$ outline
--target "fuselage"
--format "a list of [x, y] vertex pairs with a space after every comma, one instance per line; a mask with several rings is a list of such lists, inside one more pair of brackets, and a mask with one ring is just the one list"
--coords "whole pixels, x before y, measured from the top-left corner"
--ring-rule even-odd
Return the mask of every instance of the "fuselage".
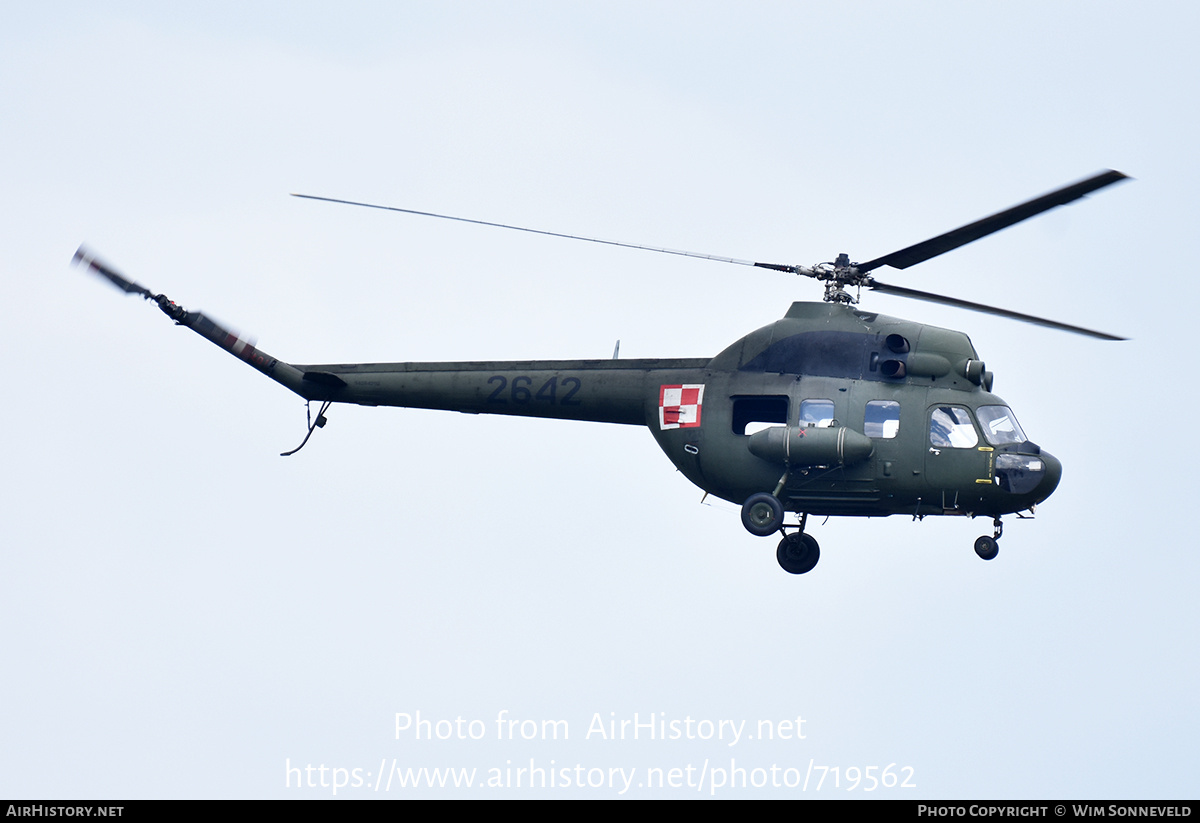
[[739, 504], [753, 493], [775, 490], [787, 510], [834, 515], [939, 514], [998, 515], [1027, 509], [1051, 495], [1061, 476], [1061, 463], [1027, 440], [1009, 407], [990, 390], [991, 378], [965, 334], [830, 304], [795, 303], [784, 318], [745, 337], [714, 358], [695, 383], [705, 385], [699, 425], [675, 428], [650, 425], [663, 449], [692, 481], [715, 495]]
[[783, 319], [749, 334], [713, 358], [342, 364], [263, 369], [308, 399], [577, 420], [648, 426], [665, 453], [693, 483], [712, 494], [738, 504], [756, 492], [776, 490], [786, 509], [817, 514], [882, 516], [894, 513], [996, 515], [1025, 510], [1047, 498], [1062, 476], [1059, 462], [1027, 440], [1008, 405], [990, 391], [991, 378], [966, 334], [825, 303], [794, 303]]

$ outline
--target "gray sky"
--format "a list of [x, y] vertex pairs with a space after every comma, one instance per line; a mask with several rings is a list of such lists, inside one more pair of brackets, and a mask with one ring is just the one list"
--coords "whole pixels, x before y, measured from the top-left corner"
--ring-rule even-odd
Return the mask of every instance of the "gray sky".
[[[1196, 797], [1198, 563], [1185, 411], [1198, 405], [1191, 369], [1198, 172], [1196, 13], [1177, 3], [834, 4], [576, 3], [237, 3], [7, 4], [0, 36], [5, 300], [0, 301], [0, 340], [7, 357], [0, 719], [0, 795], [36, 797], [327, 797], [341, 768], [341, 797], [582, 796], [624, 796]], [[968, 332], [1028, 434], [1065, 463], [1062, 485], [1031, 522], [1009, 521], [997, 561], [982, 563], [970, 549], [986, 520], [835, 519], [812, 527], [824, 553], [814, 573], [796, 579], [776, 567], [773, 541], [749, 537], [731, 505], [707, 506], [640, 428], [339, 406], [300, 456], [278, 458], [303, 437], [303, 402], [152, 310], [67, 266], [81, 240], [132, 278], [257, 336], [261, 348], [289, 362], [606, 357], [619, 337], [622, 356], [709, 356], [821, 290], [788, 275], [288, 198], [294, 190], [734, 257], [807, 263], [889, 252], [1110, 166], [1137, 179], [886, 280], [1128, 335], [1117, 345], [873, 294], [870, 309]], [[391, 767], [474, 769], [477, 787], [498, 773], [505, 788], [374, 790]], [[684, 740], [603, 740], [589, 725], [635, 717], [679, 722]], [[395, 716], [480, 723], [483, 740], [416, 740]], [[496, 740], [498, 714], [513, 720], [566, 721], [567, 740]], [[849, 768], [911, 767], [913, 789], [847, 790]], [[554, 788], [509, 788], [530, 764], [556, 771]], [[760, 725], [800, 718], [804, 739], [761, 740]], [[767, 786], [714, 787], [719, 772], [741, 768]], [[680, 769], [681, 788], [645, 786], [649, 769]], [[769, 785], [777, 776], [809, 775], [809, 790]]]

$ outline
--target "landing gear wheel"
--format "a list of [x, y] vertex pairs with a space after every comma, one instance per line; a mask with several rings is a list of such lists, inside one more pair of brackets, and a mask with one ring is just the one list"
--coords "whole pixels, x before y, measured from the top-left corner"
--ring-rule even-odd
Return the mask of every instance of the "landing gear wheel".
[[776, 496], [769, 493], [762, 492], [751, 495], [743, 504], [741, 515], [743, 524], [750, 533], [759, 536], [769, 536], [780, 529], [784, 515], [782, 504]]
[[781, 567], [790, 574], [803, 574], [812, 570], [819, 560], [820, 554], [818, 542], [811, 536], [800, 532], [794, 532], [785, 536], [780, 542], [777, 549], [777, 559]]
[[984, 535], [976, 539], [974, 546], [974, 550], [979, 557], [984, 560], [992, 560], [998, 555], [998, 543], [996, 539], [992, 537]]

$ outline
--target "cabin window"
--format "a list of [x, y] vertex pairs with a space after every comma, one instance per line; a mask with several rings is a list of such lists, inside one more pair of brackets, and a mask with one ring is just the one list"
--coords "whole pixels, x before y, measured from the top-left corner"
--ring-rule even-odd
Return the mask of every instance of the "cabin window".
[[868, 437], [886, 439], [891, 439], [896, 437], [899, 428], [900, 412], [899, 402], [893, 401], [869, 401], [866, 406], [864, 418], [864, 432]]
[[950, 406], [934, 407], [931, 417], [930, 428], [930, 442], [933, 447], [972, 448], [978, 443], [978, 437], [969, 413], [965, 408]]
[[748, 435], [773, 425], [786, 425], [790, 399], [785, 395], [779, 396], [733, 396], [732, 430], [737, 435]]
[[1027, 438], [1019, 425], [1010, 409], [1005, 406], [996, 405], [979, 407], [976, 411], [979, 422], [989, 443], [996, 445], [1025, 442]]
[[820, 427], [828, 427], [834, 423], [834, 406], [833, 401], [826, 399], [810, 399], [801, 401], [799, 422], [801, 427], [815, 426]]

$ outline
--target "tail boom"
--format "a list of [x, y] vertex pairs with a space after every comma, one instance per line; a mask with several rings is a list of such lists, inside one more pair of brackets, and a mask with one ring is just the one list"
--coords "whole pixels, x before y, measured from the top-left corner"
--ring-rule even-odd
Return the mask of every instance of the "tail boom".
[[304, 376], [306, 398], [373, 406], [390, 406], [639, 425], [647, 425], [647, 403], [656, 403], [660, 384], [698, 382], [708, 359], [587, 360], [426, 362], [297, 366]]

